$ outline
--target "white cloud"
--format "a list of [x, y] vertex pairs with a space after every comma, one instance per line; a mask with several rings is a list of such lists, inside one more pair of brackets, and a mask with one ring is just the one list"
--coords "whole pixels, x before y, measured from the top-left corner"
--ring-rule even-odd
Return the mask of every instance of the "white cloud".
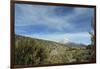
[[[60, 31], [63, 31], [64, 28], [68, 28], [65, 30], [69, 29], [74, 28], [74, 23], [73, 25], [70, 21], [72, 21], [72, 19], [73, 19], [77, 18], [76, 19], [80, 16], [91, 15], [90, 10], [87, 9], [89, 8], [75, 8], [75, 9], [74, 13], [73, 13], [69, 15], [67, 15], [63, 17], [54, 17], [50, 16], [50, 14], [49, 10], [52, 10], [56, 8], [53, 6], [47, 7], [49, 6], [43, 6], [27, 5], [19, 5], [20, 4], [16, 5], [16, 9], [15, 12], [16, 10], [15, 20], [16, 18], [15, 22], [15, 26], [28, 26], [28, 25], [30, 26], [38, 24], [42, 24], [41, 25], [43, 24], [47, 26], [48, 28], [57, 29]], [[89, 34], [85, 32], [81, 33], [82, 32], [76, 33], [63, 33], [59, 32], [60, 33], [57, 33], [53, 34], [55, 33], [43, 34], [37, 34], [39, 33], [35, 34], [29, 34], [31, 35], [22, 34], [24, 35], [36, 38], [48, 40], [55, 41], [60, 41], [64, 39], [68, 39], [68, 40], [73, 42], [80, 43], [89, 44], [90, 42], [90, 38]], [[22, 11], [18, 12], [18, 10], [19, 9]], [[78, 31], [78, 28], [75, 29], [76, 30]], [[71, 31], [73, 32], [74, 29], [72, 30]], [[17, 7], [18, 6], [18, 9]]]
[[[55, 16], [51, 16], [52, 12], [56, 7], [57, 9], [57, 6], [47, 6], [39, 5], [41, 6], [37, 5], [39, 6], [35, 5], [31, 5], [21, 4], [16, 4], [16, 7], [15, 12], [16, 10], [15, 14], [16, 12], [15, 19], [15, 26], [33, 26], [38, 24], [47, 26], [49, 28], [55, 29], [59, 31], [64, 31], [64, 27], [65, 28], [71, 29], [76, 28], [75, 23], [74, 24], [73, 19], [78, 19], [78, 17], [80, 18], [82, 16], [90, 15], [91, 13], [90, 14], [90, 9], [86, 8], [74, 8], [74, 12], [71, 13], [73, 14], [63, 16], [63, 17], [56, 16], [55, 18]], [[19, 8], [20, 12], [18, 12], [18, 10]]]
[[[30, 25], [43, 24], [47, 25], [49, 27], [54, 28], [58, 28], [56, 29], [61, 30], [64, 29], [62, 28], [66, 26], [67, 27], [72, 26], [74, 25], [70, 25], [72, 24], [68, 22], [66, 18], [69, 18], [69, 16], [61, 17], [51, 17], [47, 15], [51, 15], [50, 14], [49, 10], [53, 10], [52, 11], [57, 7], [53, 6], [48, 7], [50, 6], [42, 6], [28, 5], [23, 5], [25, 4], [22, 5], [16, 4], [16, 12], [14, 13], [16, 13], [15, 16], [16, 20], [15, 21], [15, 26], [25, 26]], [[21, 12], [17, 12], [18, 9], [19, 7], [20, 9], [22, 12], [22, 13]], [[19, 14], [21, 13], [21, 14], [22, 15], [17, 15]], [[17, 5], [18, 7], [17, 9]]]

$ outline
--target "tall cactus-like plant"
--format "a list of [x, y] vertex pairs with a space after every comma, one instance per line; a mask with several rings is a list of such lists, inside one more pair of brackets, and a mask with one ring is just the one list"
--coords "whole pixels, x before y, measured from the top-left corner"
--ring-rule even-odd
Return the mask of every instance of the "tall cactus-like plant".
[[95, 61], [96, 61], [95, 58], [96, 58], [96, 54], [94, 53], [96, 53], [95, 48], [96, 50], [95, 41], [95, 30], [94, 32], [95, 28], [95, 24], [94, 17], [91, 21], [91, 26], [93, 31], [89, 32], [89, 33], [91, 36], [91, 44], [92, 48], [91, 46], [92, 50], [91, 48], [92, 52], [92, 59], [90, 60]]
[[89, 32], [89, 33], [91, 37], [91, 45], [94, 46], [95, 39], [94, 34], [95, 25], [94, 24], [94, 19], [92, 19], [91, 22], [91, 26], [93, 31]]

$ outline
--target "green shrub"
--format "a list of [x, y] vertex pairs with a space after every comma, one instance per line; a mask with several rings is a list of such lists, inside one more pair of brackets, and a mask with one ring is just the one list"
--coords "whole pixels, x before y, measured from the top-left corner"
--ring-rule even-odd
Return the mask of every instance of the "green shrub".
[[76, 48], [65, 45], [58, 43], [50, 41], [43, 40], [32, 38], [20, 36], [15, 36], [15, 65], [38, 65], [49, 64], [53, 64], [66, 63], [81, 62], [87, 62], [92, 60], [93, 58], [94, 60], [93, 54], [94, 56], [94, 53], [91, 48], [91, 46], [87, 46], [85, 49], [81, 48], [77, 48], [76, 46]]

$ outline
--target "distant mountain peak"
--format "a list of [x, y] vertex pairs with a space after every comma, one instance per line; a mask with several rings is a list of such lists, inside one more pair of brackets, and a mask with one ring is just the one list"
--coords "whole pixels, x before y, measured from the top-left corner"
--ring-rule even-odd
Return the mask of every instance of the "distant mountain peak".
[[63, 39], [57, 42], [64, 44], [72, 42], [68, 39]]
[[67, 45], [73, 47], [83, 47], [87, 45], [85, 45], [80, 43], [76, 43], [71, 41], [68, 39], [63, 39], [59, 41], [59, 43]]

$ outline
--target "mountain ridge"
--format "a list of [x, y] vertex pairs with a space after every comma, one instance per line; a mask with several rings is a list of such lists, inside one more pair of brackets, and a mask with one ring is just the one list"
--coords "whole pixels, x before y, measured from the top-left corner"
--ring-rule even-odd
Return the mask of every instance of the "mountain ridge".
[[53, 42], [65, 45], [65, 46], [76, 47], [85, 47], [87, 46], [83, 44], [79, 44], [74, 42], [69, 41], [67, 42], [58, 41], [54, 41], [42, 39], [32, 37], [19, 35], [14, 35], [20, 37], [24, 37], [34, 39], [40, 40]]
[[72, 47], [68, 45], [62, 44], [56, 42], [44, 40], [37, 39], [23, 36], [17, 35], [15, 35], [15, 60], [14, 64], [17, 65], [39, 65], [54, 64], [58, 64], [67, 63], [82, 62], [89, 62], [91, 59], [91, 51], [89, 47], [88, 50], [85, 46], [85, 48], [81, 47]]

